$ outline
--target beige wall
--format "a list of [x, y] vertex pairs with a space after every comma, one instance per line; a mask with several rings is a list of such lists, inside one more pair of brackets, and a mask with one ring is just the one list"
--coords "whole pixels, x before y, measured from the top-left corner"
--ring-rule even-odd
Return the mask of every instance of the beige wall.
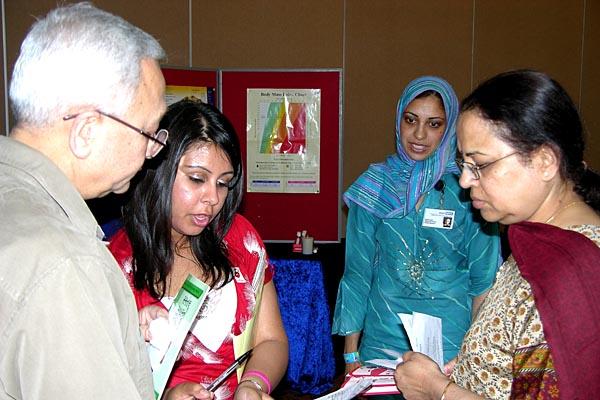
[[[97, 0], [95, 4], [124, 17], [156, 36], [168, 51], [170, 66], [202, 68], [344, 68], [343, 167], [342, 189], [346, 189], [370, 163], [379, 161], [394, 150], [394, 120], [397, 99], [406, 83], [420, 74], [437, 74], [450, 81], [461, 98], [479, 82], [501, 71], [513, 68], [530, 67], [548, 72], [564, 85], [579, 106], [589, 134], [589, 143], [586, 157], [589, 164], [600, 170], [600, 121], [592, 116], [600, 111], [600, 2], [588, 0], [533, 0], [511, 1], [481, 0], [305, 0], [299, 3], [270, 0], [232, 0], [224, 1], [202, 0]], [[10, 72], [20, 44], [35, 15], [41, 15], [56, 4], [56, 0], [5, 0], [7, 63]]]

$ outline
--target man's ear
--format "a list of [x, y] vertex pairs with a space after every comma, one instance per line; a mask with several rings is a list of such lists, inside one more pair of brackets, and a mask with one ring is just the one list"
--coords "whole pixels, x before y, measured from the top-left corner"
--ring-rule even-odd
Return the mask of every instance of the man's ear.
[[93, 111], [79, 113], [73, 120], [69, 134], [69, 145], [72, 152], [78, 159], [85, 159], [91, 154], [96, 137], [100, 130], [98, 112]]
[[557, 154], [551, 146], [543, 145], [536, 150], [534, 157], [538, 166], [539, 166], [542, 178], [544, 181], [548, 181], [552, 179], [559, 173], [560, 167], [560, 160]]

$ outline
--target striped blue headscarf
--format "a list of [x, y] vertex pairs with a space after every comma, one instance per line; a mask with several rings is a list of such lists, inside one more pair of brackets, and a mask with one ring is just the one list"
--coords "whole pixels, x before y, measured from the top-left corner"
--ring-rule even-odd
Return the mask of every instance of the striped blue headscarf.
[[[397, 105], [396, 126], [396, 154], [389, 156], [384, 163], [372, 164], [350, 187], [344, 194], [344, 199], [347, 205], [353, 202], [380, 218], [388, 218], [406, 215], [414, 209], [420, 196], [431, 189], [444, 173], [458, 173], [458, 169], [454, 161], [456, 150], [456, 123], [458, 115], [458, 100], [454, 91], [450, 84], [441, 78], [430, 76], [424, 76], [414, 80], [407, 85]], [[408, 104], [420, 94], [431, 89], [440, 94], [443, 100], [446, 117], [446, 126], [444, 134], [437, 149], [427, 159], [420, 161], [415, 161], [408, 156], [403, 148], [400, 133], [400, 129], [403, 113]]]

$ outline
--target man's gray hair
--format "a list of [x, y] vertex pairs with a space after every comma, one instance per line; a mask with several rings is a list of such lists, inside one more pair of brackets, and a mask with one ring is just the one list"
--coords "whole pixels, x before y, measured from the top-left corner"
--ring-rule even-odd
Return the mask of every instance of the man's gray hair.
[[19, 56], [15, 65], [10, 86], [10, 99], [17, 122], [38, 127], [48, 124], [74, 109], [88, 107], [122, 116], [129, 108], [140, 82], [142, 60], [148, 58], [160, 61], [165, 57], [165, 52], [157, 41], [150, 35], [119, 17], [97, 8], [87, 1], [52, 10], [43, 18], [34, 23], [22, 44]]

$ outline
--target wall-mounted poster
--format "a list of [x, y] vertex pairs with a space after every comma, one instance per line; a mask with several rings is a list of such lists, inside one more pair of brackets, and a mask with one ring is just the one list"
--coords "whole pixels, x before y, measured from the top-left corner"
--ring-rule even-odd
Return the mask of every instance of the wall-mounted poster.
[[168, 106], [184, 98], [189, 98], [202, 101], [209, 104], [216, 105], [217, 99], [216, 89], [218, 85], [217, 70], [206, 70], [170, 68], [161, 68], [166, 81], [165, 100]]
[[199, 100], [205, 103], [214, 104], [214, 88], [209, 88], [201, 86], [189, 86], [171, 85], [167, 85], [165, 92], [165, 99], [167, 106], [185, 98], [190, 98], [195, 100]]
[[295, 193], [320, 193], [320, 119], [321, 93], [320, 89], [247, 89], [247, 192]]

